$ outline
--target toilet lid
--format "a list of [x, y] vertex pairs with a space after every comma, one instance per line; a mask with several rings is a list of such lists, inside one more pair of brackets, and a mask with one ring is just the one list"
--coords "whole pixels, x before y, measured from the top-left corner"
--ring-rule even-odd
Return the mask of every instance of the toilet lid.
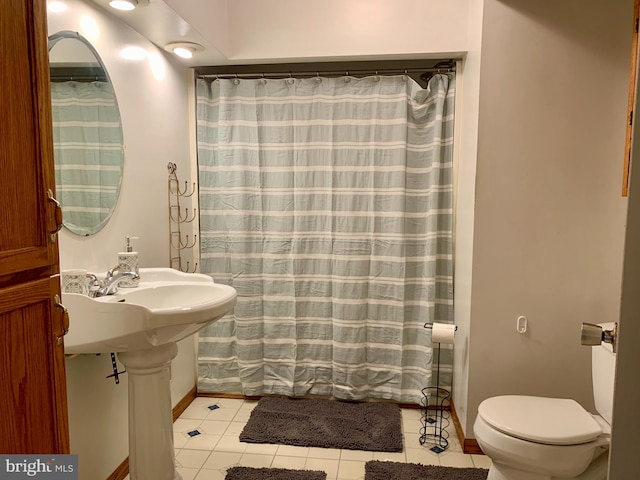
[[603, 431], [592, 415], [572, 399], [563, 399], [529, 396], [497, 396], [483, 401], [478, 408], [478, 413], [481, 418], [492, 427], [508, 435], [533, 442], [551, 445], [574, 445], [589, 442], [596, 439]]

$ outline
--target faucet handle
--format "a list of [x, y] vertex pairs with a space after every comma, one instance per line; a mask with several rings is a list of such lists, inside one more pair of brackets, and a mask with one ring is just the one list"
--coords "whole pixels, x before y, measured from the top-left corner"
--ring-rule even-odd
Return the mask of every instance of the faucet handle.
[[87, 277], [88, 293], [89, 297], [95, 297], [98, 290], [102, 287], [102, 283], [95, 274], [89, 273], [85, 276]]
[[113, 278], [115, 272], [119, 271], [120, 269], [120, 265], [116, 265], [116, 266], [108, 270], [106, 275], [108, 279], [109, 278]]

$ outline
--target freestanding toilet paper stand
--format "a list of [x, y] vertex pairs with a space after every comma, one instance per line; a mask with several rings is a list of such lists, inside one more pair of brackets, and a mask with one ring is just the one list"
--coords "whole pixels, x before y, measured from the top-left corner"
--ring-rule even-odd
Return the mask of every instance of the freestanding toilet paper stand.
[[[450, 424], [450, 401], [451, 395], [449, 391], [439, 386], [440, 378], [440, 360], [441, 344], [437, 343], [436, 386], [427, 387], [422, 389], [423, 399], [422, 398], [423, 413], [421, 417], [422, 426], [420, 430], [420, 436], [419, 440], [421, 445], [432, 445], [430, 450], [438, 454], [443, 452], [448, 448], [449, 444], [448, 440], [449, 434], [446, 429]], [[431, 331], [434, 325], [427, 323], [423, 326]]]

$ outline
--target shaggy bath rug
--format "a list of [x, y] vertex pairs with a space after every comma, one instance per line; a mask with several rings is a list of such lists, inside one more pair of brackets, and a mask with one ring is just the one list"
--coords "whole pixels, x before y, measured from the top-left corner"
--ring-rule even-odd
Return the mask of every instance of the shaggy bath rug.
[[301, 470], [296, 470], [269, 468], [232, 467], [227, 472], [224, 480], [326, 480], [327, 474], [321, 471]]
[[241, 442], [280, 444], [315, 447], [391, 452], [403, 451], [400, 408], [396, 405], [384, 403], [361, 403], [325, 400], [263, 397], [253, 411], [239, 438]]
[[365, 480], [486, 480], [489, 470], [477, 468], [459, 468], [422, 465], [417, 464], [393, 462], [381, 461], [370, 461], [365, 464]]

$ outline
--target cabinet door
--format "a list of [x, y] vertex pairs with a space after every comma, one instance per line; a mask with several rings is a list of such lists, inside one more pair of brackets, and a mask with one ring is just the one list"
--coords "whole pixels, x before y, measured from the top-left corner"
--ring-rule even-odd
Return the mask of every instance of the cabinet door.
[[[55, 273], [57, 258], [57, 248], [54, 237], [49, 234], [57, 229], [56, 214], [60, 214], [53, 201], [48, 199], [47, 190], [55, 194], [55, 179], [53, 169], [53, 152], [45, 1], [1, 0], [0, 5], [0, 56], [3, 65], [0, 74], [0, 110], [2, 117], [0, 124], [0, 236], [0, 277], [28, 271], [37, 270], [36, 274]], [[0, 278], [0, 285], [6, 285], [7, 281]]]
[[61, 220], [60, 211], [49, 198], [48, 191], [55, 195], [45, 0], [0, 0], [0, 115], [0, 300], [0, 326], [3, 340], [0, 352], [0, 453], [68, 453], [69, 449], [63, 340], [67, 320], [53, 298], [60, 293], [58, 275], [58, 253], [54, 233]]
[[62, 337], [68, 327], [68, 319], [51, 294], [58, 290], [59, 280], [55, 277], [38, 280], [0, 289], [0, 327], [3, 333], [3, 346], [0, 350], [0, 390], [2, 397], [0, 404], [0, 453], [69, 453], [66, 404], [66, 390], [64, 366], [64, 348]]

